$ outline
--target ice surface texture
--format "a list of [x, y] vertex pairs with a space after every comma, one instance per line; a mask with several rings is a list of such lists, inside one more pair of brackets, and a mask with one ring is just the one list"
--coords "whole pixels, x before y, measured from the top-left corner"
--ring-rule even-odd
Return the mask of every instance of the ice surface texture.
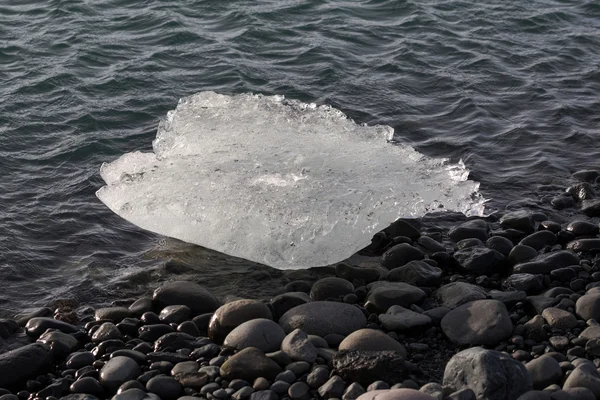
[[409, 147], [392, 143], [393, 129], [387, 126], [359, 126], [335, 108], [287, 100], [282, 97], [246, 94], [231, 96], [203, 92], [181, 100], [159, 125], [153, 153], [131, 152], [101, 167], [101, 174], [106, 183], [96, 194], [115, 213], [139, 227], [235, 256], [283, 269], [329, 265], [342, 260], [368, 245], [373, 235], [400, 217], [414, 217], [439, 208], [473, 214], [482, 214], [484, 201], [477, 192], [479, 184], [466, 179], [468, 172], [462, 164], [450, 164], [445, 160], [428, 158]]

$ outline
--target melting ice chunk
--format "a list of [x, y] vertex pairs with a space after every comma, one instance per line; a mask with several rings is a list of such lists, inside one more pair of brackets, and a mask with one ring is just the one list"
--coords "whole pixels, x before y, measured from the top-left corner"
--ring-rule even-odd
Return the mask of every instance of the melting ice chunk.
[[283, 269], [328, 265], [344, 259], [368, 245], [373, 235], [400, 217], [416, 217], [441, 208], [471, 214], [483, 214], [483, 199], [477, 192], [479, 183], [466, 180], [468, 173], [463, 164], [451, 164], [445, 159], [431, 159], [406, 146], [392, 143], [393, 129], [387, 126], [359, 126], [335, 108], [287, 100], [282, 97], [246, 94], [231, 96], [203, 92], [181, 100], [159, 125], [153, 153], [129, 153], [101, 167], [101, 174], [106, 183], [97, 193], [98, 198], [120, 216], [142, 228], [231, 255]]

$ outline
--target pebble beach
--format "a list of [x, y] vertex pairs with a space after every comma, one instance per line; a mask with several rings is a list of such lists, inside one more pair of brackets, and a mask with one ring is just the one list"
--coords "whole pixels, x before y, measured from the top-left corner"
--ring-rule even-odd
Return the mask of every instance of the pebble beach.
[[264, 285], [273, 284], [273, 297], [240, 296], [234, 291], [216, 296], [198, 274], [196, 279], [163, 281], [151, 292], [137, 298], [116, 299], [111, 306], [97, 308], [60, 302], [0, 321], [0, 400], [144, 400], [244, 400], [376, 399], [381, 400], [530, 400], [534, 399], [589, 400], [600, 399], [600, 233], [599, 229], [600, 201], [596, 197], [598, 171], [586, 170], [573, 174], [575, 183], [550, 201], [555, 209], [571, 208], [577, 217], [568, 222], [554, 221], [546, 214], [525, 209], [471, 219], [455, 213], [438, 213], [428, 220], [399, 220], [373, 238], [371, 245], [349, 259], [334, 266], [295, 271], [280, 271], [274, 280], [264, 271]]

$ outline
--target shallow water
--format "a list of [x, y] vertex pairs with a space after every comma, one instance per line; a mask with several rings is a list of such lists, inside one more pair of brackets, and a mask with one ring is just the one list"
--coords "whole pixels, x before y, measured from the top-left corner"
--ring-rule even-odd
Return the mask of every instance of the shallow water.
[[[135, 149], [150, 149], [159, 119], [176, 106], [178, 98], [209, 89], [226, 94], [249, 92], [284, 95], [289, 98], [335, 106], [359, 122], [394, 126], [398, 139], [429, 156], [464, 160], [493, 210], [526, 198], [540, 199], [535, 185], [549, 183], [565, 184], [573, 170], [598, 165], [599, 150], [596, 145], [600, 118], [600, 6], [597, 1], [423, 1], [116, 1], [94, 2], [84, 0], [0, 2], [0, 285], [0, 307], [9, 311], [63, 297], [75, 297], [84, 303], [95, 303], [141, 291], [169, 275], [162, 266], [171, 242], [126, 223], [101, 204], [93, 194], [102, 184], [98, 172], [100, 164]], [[205, 251], [197, 264], [215, 263], [225, 271], [239, 269], [240, 261]]]

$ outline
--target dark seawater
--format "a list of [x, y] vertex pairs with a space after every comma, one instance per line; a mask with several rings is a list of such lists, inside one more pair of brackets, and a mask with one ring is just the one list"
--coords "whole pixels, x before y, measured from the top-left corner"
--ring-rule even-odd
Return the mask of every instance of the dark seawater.
[[0, 0], [0, 286], [0, 315], [59, 298], [75, 298], [84, 303], [95, 304], [141, 292], [170, 276], [163, 260], [179, 253], [193, 254], [199, 273], [211, 273], [213, 286], [227, 279], [227, 275], [249, 268], [245, 262], [197, 248], [184, 252], [185, 246], [137, 229], [110, 212], [93, 194], [103, 184], [97, 172], [101, 164], [131, 150], [150, 150], [159, 119], [176, 106], [178, 98], [208, 89], [225, 94], [257, 92], [336, 106], [358, 122], [387, 124], [395, 127], [399, 140], [430, 156], [464, 160], [493, 211], [511, 204], [534, 204], [543, 209], [545, 200], [536, 187], [540, 184], [566, 185], [571, 172], [600, 165], [600, 3], [596, 0], [469, 1], [413, 0], [363, 1], [288, 1], [284, 0], [176, 1]]

